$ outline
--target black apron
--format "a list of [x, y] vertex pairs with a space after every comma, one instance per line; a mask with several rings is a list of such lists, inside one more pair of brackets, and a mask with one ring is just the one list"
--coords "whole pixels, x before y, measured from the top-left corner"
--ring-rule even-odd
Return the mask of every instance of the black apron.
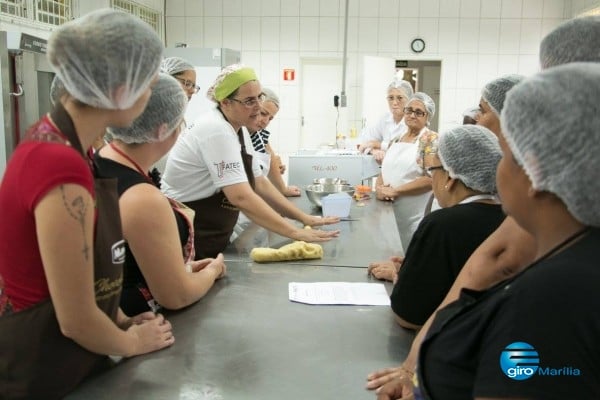
[[[194, 201], [184, 202], [185, 205], [191, 208], [195, 211], [194, 223], [194, 238], [195, 256], [197, 260], [208, 257], [216, 257], [219, 253], [224, 251], [228, 243], [239, 215], [239, 209], [229, 201], [222, 190], [209, 197]], [[252, 155], [246, 152], [242, 129], [240, 128], [237, 133], [241, 148], [241, 156], [248, 181], [253, 190], [255, 186], [254, 176], [252, 170]]]
[[[108, 357], [88, 351], [70, 339], [62, 335], [51, 300], [46, 301], [19, 312], [0, 317], [0, 399], [50, 399], [61, 398], [71, 391], [87, 376], [110, 365]], [[125, 255], [116, 188], [116, 179], [95, 179], [95, 188], [97, 219], [95, 226], [94, 253], [94, 281], [96, 302], [99, 308], [116, 322], [122, 281], [122, 267]], [[70, 117], [62, 107], [58, 107], [52, 114], [53, 121], [67, 137], [74, 148], [81, 151], [81, 146], [76, 134]], [[40, 135], [33, 135], [32, 140], [38, 140], [65, 142], [60, 136], [51, 132], [41, 132]]]

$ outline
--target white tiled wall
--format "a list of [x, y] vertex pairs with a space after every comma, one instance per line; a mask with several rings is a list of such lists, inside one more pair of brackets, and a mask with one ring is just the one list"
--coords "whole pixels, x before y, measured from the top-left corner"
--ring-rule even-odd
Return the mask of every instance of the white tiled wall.
[[[584, 0], [350, 0], [349, 10], [347, 83], [348, 103], [347, 118], [354, 121], [360, 118], [359, 102], [354, 95], [360, 86], [362, 55], [389, 56], [401, 59], [429, 59], [442, 61], [442, 75], [440, 109], [440, 127], [457, 122], [463, 109], [477, 102], [481, 88], [487, 81], [505, 73], [529, 74], [537, 70], [538, 46], [541, 38], [563, 20], [598, 3]], [[301, 57], [341, 58], [343, 54], [345, 0], [166, 0], [166, 46], [181, 42], [203, 47], [227, 47], [241, 50], [243, 62], [255, 68], [264, 84], [279, 92], [283, 103], [282, 110], [272, 124], [272, 131], [286, 130], [288, 135], [299, 134], [299, 99], [301, 90], [297, 81], [282, 82], [282, 68], [299, 68]], [[410, 40], [419, 35], [428, 44], [424, 53], [415, 56], [409, 49]], [[274, 147], [283, 151], [288, 150], [285, 143], [275, 142], [281, 135], [274, 135]]]
[[[600, 6], [600, 0], [350, 0], [349, 15], [347, 80], [348, 108], [343, 115], [350, 120], [360, 120], [359, 102], [356, 97], [360, 87], [362, 56], [369, 55], [403, 58], [442, 60], [441, 98], [439, 108], [441, 128], [458, 120], [461, 111], [478, 100], [480, 89], [487, 81], [505, 73], [529, 74], [537, 70], [537, 53], [540, 39], [563, 20]], [[343, 53], [345, 0], [137, 0], [142, 4], [166, 14], [166, 46], [172, 46], [179, 41], [195, 47], [224, 47], [241, 50], [243, 62], [254, 67], [264, 83], [280, 94], [284, 106], [272, 126], [272, 131], [286, 130], [290, 135], [299, 134], [300, 87], [297, 81], [282, 82], [282, 68], [300, 69], [300, 58], [305, 57], [341, 58]], [[24, 31], [44, 37], [50, 34], [47, 27], [36, 29], [0, 21], [0, 29]], [[424, 53], [416, 55], [409, 51], [410, 40], [418, 35], [428, 44]], [[99, 0], [92, 6], [82, 0], [76, 0], [75, 13], [105, 6], [108, 0]], [[283, 135], [274, 135], [274, 147], [283, 151], [292, 151], [287, 144], [275, 142]]]

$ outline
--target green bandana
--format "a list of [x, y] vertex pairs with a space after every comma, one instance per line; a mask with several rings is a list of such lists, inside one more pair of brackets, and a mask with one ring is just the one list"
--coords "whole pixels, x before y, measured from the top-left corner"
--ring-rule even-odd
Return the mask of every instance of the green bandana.
[[244, 84], [250, 81], [257, 80], [257, 77], [253, 69], [245, 67], [235, 71], [227, 75], [224, 79], [215, 89], [214, 96], [217, 101], [220, 101], [224, 99]]

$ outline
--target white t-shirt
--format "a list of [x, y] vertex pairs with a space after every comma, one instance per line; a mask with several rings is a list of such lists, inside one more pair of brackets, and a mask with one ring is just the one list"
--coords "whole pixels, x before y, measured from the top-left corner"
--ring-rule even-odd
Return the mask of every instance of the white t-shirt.
[[374, 124], [366, 127], [361, 134], [361, 143], [365, 143], [369, 141], [377, 141], [381, 142], [381, 150], [387, 150], [390, 141], [396, 137], [402, 135], [407, 132], [408, 129], [403, 118], [398, 124], [394, 121], [392, 113], [388, 112], [379, 120]]
[[[220, 191], [223, 187], [248, 181], [240, 153], [241, 149], [237, 134], [216, 107], [202, 115], [187, 128], [180, 136], [170, 152], [162, 179], [162, 191], [168, 196], [183, 202], [207, 198]], [[242, 127], [246, 153], [254, 155], [251, 141], [247, 129]], [[256, 177], [262, 174], [257, 158], [253, 156], [252, 172]]]

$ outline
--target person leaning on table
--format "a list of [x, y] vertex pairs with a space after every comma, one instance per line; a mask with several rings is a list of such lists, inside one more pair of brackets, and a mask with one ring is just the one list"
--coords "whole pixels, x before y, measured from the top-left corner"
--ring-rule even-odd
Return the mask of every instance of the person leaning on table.
[[404, 118], [404, 109], [409, 98], [413, 95], [414, 91], [412, 85], [407, 81], [395, 78], [388, 86], [386, 99], [390, 110], [374, 124], [366, 127], [361, 134], [361, 143], [359, 146], [359, 151], [368, 154], [372, 154], [376, 161], [381, 164], [392, 139], [407, 132], [407, 127]]
[[[414, 392], [416, 399], [512, 398], [559, 399], [600, 399], [600, 341], [600, 299], [597, 295], [600, 279], [598, 261], [600, 254], [600, 182], [597, 178], [600, 159], [594, 155], [600, 152], [600, 110], [596, 99], [600, 90], [600, 65], [596, 63], [572, 63], [548, 69], [525, 80], [509, 92], [501, 119], [503, 130], [500, 139], [503, 157], [498, 167], [497, 183], [504, 210], [533, 237], [536, 249], [535, 260], [515, 276], [485, 291], [464, 289], [457, 300], [438, 312], [421, 346]], [[380, 399], [398, 398], [401, 385], [384, 385], [379, 394]], [[512, 355], [531, 356], [522, 360]]]
[[433, 194], [442, 208], [432, 212], [423, 218], [409, 245], [391, 295], [391, 306], [399, 325], [409, 329], [417, 329], [421, 327], [444, 298], [462, 267], [473, 251], [498, 227], [505, 217], [496, 197], [496, 168], [502, 154], [495, 134], [483, 126], [469, 125], [455, 127], [441, 134], [431, 155], [426, 156], [426, 171], [432, 178]]
[[160, 190], [160, 180], [148, 173], [153, 163], [169, 151], [175, 142], [184, 125], [183, 117], [188, 101], [179, 83], [167, 74], [161, 73], [144, 112], [129, 128], [108, 128], [113, 141], [96, 154], [95, 159], [101, 176], [118, 179], [119, 203], [126, 250], [121, 308], [127, 313], [140, 313], [146, 311], [157, 311], [162, 307], [169, 309], [180, 309], [197, 301], [207, 293], [216, 280], [225, 275], [226, 268], [221, 254], [215, 259], [194, 260], [193, 216], [186, 207], [167, 198]]
[[162, 316], [148, 312], [129, 319], [118, 307], [122, 280], [123, 242], [114, 180], [94, 179], [92, 166], [86, 154], [93, 142], [109, 126], [128, 126], [144, 110], [157, 76], [163, 49], [161, 40], [147, 24], [126, 13], [105, 8], [61, 25], [49, 36], [47, 58], [66, 89], [53, 110], [30, 128], [8, 163], [0, 188], [0, 273], [4, 281], [0, 302], [3, 306], [0, 322], [0, 399], [62, 398], [85, 378], [108, 364], [107, 355], [132, 356], [158, 350], [174, 343], [171, 326]]
[[287, 186], [284, 181], [282, 176], [284, 168], [281, 164], [281, 159], [272, 148], [269, 142], [270, 132], [266, 130], [271, 121], [279, 111], [279, 98], [273, 91], [267, 88], [261, 88], [265, 96], [258, 120], [257, 128], [252, 129], [247, 125], [254, 150], [254, 156], [258, 158], [263, 175], [267, 177], [276, 188], [286, 197], [293, 197], [300, 196], [300, 191], [298, 187], [294, 186]]
[[326, 241], [338, 235], [339, 231], [308, 230], [294, 225], [284, 219], [282, 215], [301, 221], [305, 225], [321, 225], [339, 222], [338, 217], [327, 217], [321, 218], [304, 213], [292, 204], [263, 176], [256, 158], [252, 157], [253, 151], [248, 133], [244, 126], [254, 123], [259, 115], [264, 96], [255, 73], [251, 68], [236, 64], [224, 68], [206, 95], [217, 104], [215, 108], [199, 117], [178, 140], [169, 155], [163, 179], [163, 192], [168, 196], [184, 203], [194, 210], [195, 248], [197, 258], [213, 257], [226, 248], [240, 211], [253, 221], [267, 229], [286, 237], [310, 242], [317, 241]]

